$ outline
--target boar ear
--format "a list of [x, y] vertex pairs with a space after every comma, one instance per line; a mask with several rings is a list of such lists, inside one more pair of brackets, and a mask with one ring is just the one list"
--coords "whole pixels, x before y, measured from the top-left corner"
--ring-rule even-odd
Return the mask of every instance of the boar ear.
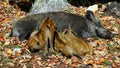
[[97, 20], [96, 19], [96, 18], [93, 12], [89, 10], [88, 9], [85, 16], [88, 20], [93, 21]]

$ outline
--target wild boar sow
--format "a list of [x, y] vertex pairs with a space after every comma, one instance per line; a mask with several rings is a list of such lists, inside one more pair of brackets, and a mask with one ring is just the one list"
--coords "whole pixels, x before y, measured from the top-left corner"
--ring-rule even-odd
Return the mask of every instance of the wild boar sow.
[[67, 28], [70, 27], [79, 37], [86, 38], [93, 37], [97, 36], [102, 38], [111, 39], [113, 36], [113, 34], [102, 26], [100, 20], [96, 17], [94, 15], [92, 11], [87, 11], [85, 16], [84, 17], [82, 16], [77, 15], [69, 13], [61, 12], [53, 12], [41, 13], [37, 14], [29, 15], [23, 18], [16, 22], [16, 24], [14, 25], [12, 30], [10, 36], [17, 36], [19, 39], [21, 41], [29, 38], [30, 34], [34, 31], [40, 26], [38, 25], [41, 25], [43, 19], [47, 17], [52, 18], [55, 22], [57, 26], [58, 29], [62, 31]]

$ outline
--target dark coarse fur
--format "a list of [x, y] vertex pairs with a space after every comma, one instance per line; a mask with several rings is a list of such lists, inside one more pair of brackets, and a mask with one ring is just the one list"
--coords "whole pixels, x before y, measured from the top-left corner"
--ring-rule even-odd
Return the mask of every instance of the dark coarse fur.
[[105, 29], [101, 24], [101, 23], [94, 15], [92, 11], [87, 11], [85, 17], [69, 13], [61, 12], [55, 12], [41, 13], [37, 14], [29, 15], [23, 18], [16, 22], [16, 24], [13, 28], [11, 32], [10, 36], [15, 36], [19, 37], [19, 38], [21, 41], [29, 38], [29, 37], [31, 33], [31, 32], [35, 31], [37, 27], [41, 24], [42, 20], [47, 17], [52, 18], [56, 23], [58, 29], [62, 31], [66, 28], [71, 27], [72, 29], [79, 37], [86, 38], [97, 36], [100, 37], [110, 39], [113, 37], [113, 34]]
[[[118, 3], [115, 1], [113, 2], [110, 3], [112, 4], [107, 4], [105, 10], [104, 11], [104, 15], [111, 15], [117, 18], [119, 17], [120, 19], [120, 3]], [[111, 11], [111, 9], [112, 9], [112, 10]]]

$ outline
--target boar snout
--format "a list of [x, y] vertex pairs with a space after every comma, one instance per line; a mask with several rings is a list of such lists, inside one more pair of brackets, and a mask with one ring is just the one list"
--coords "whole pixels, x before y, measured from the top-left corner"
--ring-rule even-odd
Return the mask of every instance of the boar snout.
[[96, 29], [96, 33], [98, 37], [108, 39], [112, 39], [114, 36], [114, 34], [110, 32], [110, 31], [103, 28], [98, 28], [100, 29]]

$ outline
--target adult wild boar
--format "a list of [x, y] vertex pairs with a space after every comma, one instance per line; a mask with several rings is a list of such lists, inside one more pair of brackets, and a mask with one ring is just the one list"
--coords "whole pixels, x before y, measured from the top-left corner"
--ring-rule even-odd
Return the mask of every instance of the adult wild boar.
[[101, 23], [101, 21], [96, 17], [95, 16], [92, 11], [87, 11], [85, 16], [83, 16], [85, 17], [81, 16], [75, 14], [62, 12], [53, 12], [41, 13], [37, 14], [29, 15], [23, 18], [16, 22], [16, 24], [14, 25], [12, 30], [10, 36], [16, 36], [18, 37], [20, 41], [22, 41], [29, 38], [30, 34], [34, 31], [35, 31], [38, 26], [41, 25], [42, 20], [47, 17], [52, 18], [56, 23], [58, 29], [62, 31], [66, 28], [70, 27], [78, 36], [79, 37], [81, 37], [85, 39], [90, 37], [94, 37], [97, 36], [102, 38], [109, 39], [113, 38], [113, 34], [102, 26]]

